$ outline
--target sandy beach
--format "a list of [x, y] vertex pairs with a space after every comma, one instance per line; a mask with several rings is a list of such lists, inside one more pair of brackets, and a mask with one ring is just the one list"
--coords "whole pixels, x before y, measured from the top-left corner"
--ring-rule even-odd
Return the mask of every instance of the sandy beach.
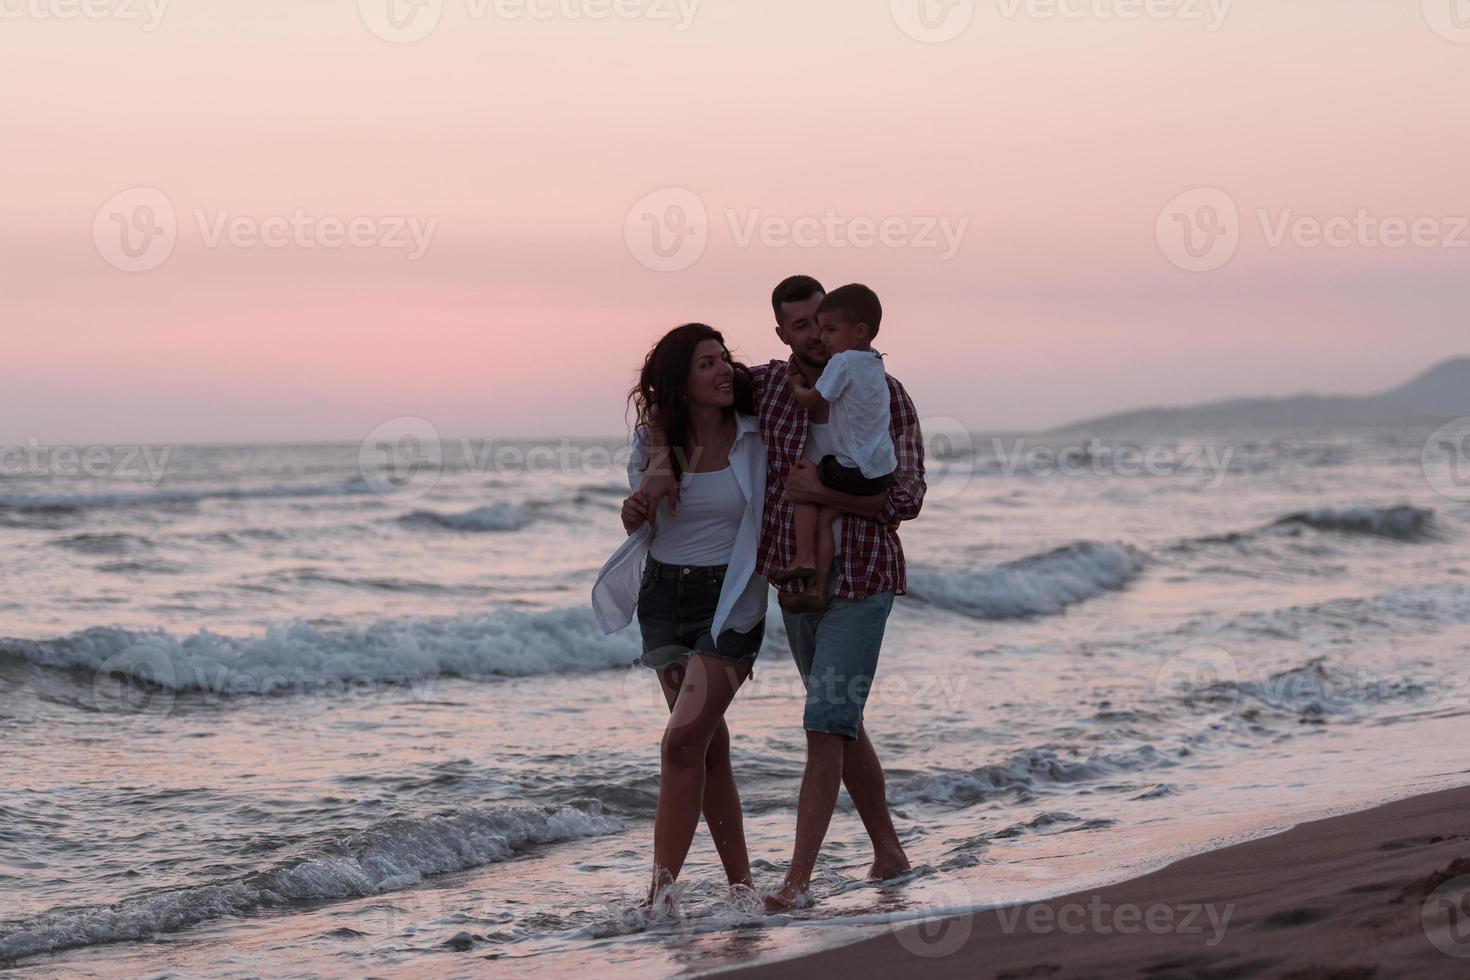
[[1357, 813], [1301, 824], [1286, 832], [1195, 856], [1138, 879], [1040, 903], [921, 923], [839, 949], [739, 971], [741, 977], [904, 976], [987, 978], [1191, 978], [1266, 977], [1302, 980], [1466, 977], [1470, 968], [1470, 786], [1418, 796]]

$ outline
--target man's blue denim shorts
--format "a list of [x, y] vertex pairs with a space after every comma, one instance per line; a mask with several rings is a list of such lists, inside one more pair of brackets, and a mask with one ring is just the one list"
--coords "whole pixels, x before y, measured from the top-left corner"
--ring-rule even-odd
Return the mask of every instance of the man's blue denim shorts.
[[828, 580], [829, 603], [824, 611], [813, 613], [782, 613], [793, 657], [806, 687], [804, 730], [839, 735], [856, 740], [875, 673], [886, 624], [895, 597], [891, 590], [862, 599], [833, 598], [838, 574], [835, 567]]

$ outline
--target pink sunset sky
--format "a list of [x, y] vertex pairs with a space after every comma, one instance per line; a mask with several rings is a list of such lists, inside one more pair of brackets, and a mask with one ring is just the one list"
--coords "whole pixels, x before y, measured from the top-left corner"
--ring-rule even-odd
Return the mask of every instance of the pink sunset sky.
[[[772, 285], [791, 272], [873, 285], [888, 307], [880, 346], [927, 416], [955, 418], [976, 431], [1045, 427], [1115, 410], [1244, 395], [1379, 391], [1470, 347], [1466, 95], [1470, 88], [1470, 13], [1451, 0], [988, 0], [805, 0], [255, 0], [0, 0], [3, 250], [0, 284], [6, 370], [0, 393], [0, 443], [355, 439], [396, 415], [429, 418], [442, 433], [533, 437], [624, 433], [623, 397], [646, 348], [663, 330], [690, 319], [714, 323], [747, 361], [779, 355], [767, 300]], [[1172, 201], [1229, 203], [1239, 211], [1219, 218], [1239, 243], [1197, 272], [1169, 239]], [[695, 230], [664, 270], [647, 237], [658, 224]], [[1329, 247], [1311, 233], [1334, 219], [1343, 238]], [[312, 225], [309, 240], [287, 225], [296, 214]], [[1394, 223], [1418, 230], [1393, 248]]]

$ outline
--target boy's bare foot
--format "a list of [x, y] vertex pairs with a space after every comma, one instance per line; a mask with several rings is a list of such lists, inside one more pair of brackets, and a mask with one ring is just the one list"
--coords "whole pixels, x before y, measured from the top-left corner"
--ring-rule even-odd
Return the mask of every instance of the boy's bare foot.
[[780, 601], [783, 609], [793, 613], [812, 613], [824, 611], [827, 604], [821, 594], [813, 591], [783, 594]]
[[894, 854], [875, 856], [875, 860], [867, 876], [869, 880], [883, 880], [896, 877], [910, 870], [912, 866], [905, 854], [901, 851]]
[[767, 913], [775, 914], [809, 906], [813, 904], [809, 892], [790, 883], [786, 883], [778, 892], [765, 896], [764, 901], [764, 906]]
[[790, 613], [795, 613], [802, 612], [801, 604], [806, 593], [802, 592], [778, 592], [778, 604], [783, 611]]
[[786, 568], [775, 570], [769, 575], [769, 580], [777, 585], [781, 585], [800, 580], [804, 581], [813, 578], [816, 574], [816, 567], [798, 564]]

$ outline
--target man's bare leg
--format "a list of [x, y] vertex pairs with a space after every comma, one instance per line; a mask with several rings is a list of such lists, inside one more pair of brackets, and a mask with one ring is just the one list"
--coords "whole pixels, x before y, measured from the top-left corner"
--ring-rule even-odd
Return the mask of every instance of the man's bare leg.
[[767, 911], [776, 912], [794, 908], [809, 889], [811, 876], [834, 811], [842, 780], [846, 739], [841, 735], [819, 732], [807, 732], [807, 759], [799, 799], [795, 842], [792, 859], [782, 889], [764, 899]]
[[874, 862], [867, 877], [873, 879], [891, 878], [909, 870], [911, 866], [893, 824], [886, 797], [886, 785], [883, 770], [864, 726], [859, 725], [859, 739], [844, 746], [843, 763], [843, 782], [870, 837], [874, 851]]

